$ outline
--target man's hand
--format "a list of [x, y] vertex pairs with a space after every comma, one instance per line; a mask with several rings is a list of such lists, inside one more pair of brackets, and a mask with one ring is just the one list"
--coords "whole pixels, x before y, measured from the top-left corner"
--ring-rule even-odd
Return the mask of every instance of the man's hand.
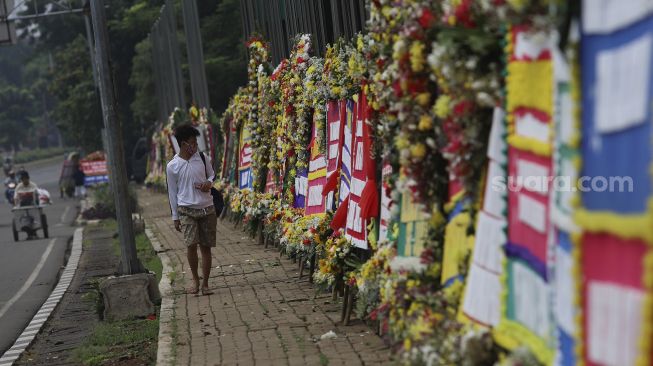
[[181, 232], [181, 227], [180, 220], [174, 220], [174, 225], [175, 229], [179, 232]]
[[195, 187], [203, 192], [209, 192], [212, 185], [213, 184], [209, 181], [204, 181], [206, 182], [198, 183]]

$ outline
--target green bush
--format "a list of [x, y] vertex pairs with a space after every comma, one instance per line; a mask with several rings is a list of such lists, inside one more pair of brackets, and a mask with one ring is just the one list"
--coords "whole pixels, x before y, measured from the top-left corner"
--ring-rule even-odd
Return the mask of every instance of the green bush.
[[[83, 212], [82, 215], [85, 219], [95, 219], [116, 218], [116, 211], [115, 202], [112, 190], [110, 188], [109, 184], [101, 184], [90, 189], [93, 198], [94, 206]], [[133, 213], [137, 212], [137, 201], [136, 194], [132, 186], [128, 186], [128, 204], [130, 208], [130, 212]]]
[[48, 158], [59, 155], [63, 157], [63, 155], [66, 151], [66, 149], [61, 147], [55, 147], [53, 148], [40, 149], [30, 150], [25, 150], [17, 152], [14, 157], [14, 164], [23, 164], [34, 161], [43, 159]]

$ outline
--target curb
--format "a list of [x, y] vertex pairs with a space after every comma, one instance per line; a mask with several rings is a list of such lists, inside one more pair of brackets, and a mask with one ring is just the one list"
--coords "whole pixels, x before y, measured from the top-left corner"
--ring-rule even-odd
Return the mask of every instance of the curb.
[[13, 364], [29, 346], [40, 331], [42, 327], [47, 321], [70, 285], [77, 269], [82, 250], [83, 228], [77, 228], [74, 233], [71, 251], [69, 259], [65, 269], [62, 273], [57, 285], [27, 326], [9, 350], [6, 351], [0, 358], [0, 366], [9, 366]]
[[169, 274], [174, 270], [170, 258], [154, 233], [153, 228], [148, 221], [144, 219], [145, 225], [145, 233], [161, 261], [163, 267], [161, 280], [159, 284], [159, 290], [162, 298], [160, 308], [157, 359], [156, 366], [162, 366], [174, 364], [173, 351], [173, 334], [174, 308], [175, 302], [171, 280]]

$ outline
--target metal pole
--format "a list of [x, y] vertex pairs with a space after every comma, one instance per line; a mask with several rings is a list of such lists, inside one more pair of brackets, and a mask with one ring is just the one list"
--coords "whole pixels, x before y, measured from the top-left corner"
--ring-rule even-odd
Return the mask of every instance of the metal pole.
[[100, 94], [102, 105], [103, 117], [108, 143], [108, 154], [110, 166], [109, 176], [112, 181], [113, 192], [116, 206], [116, 214], [118, 223], [121, 248], [120, 274], [125, 275], [140, 273], [144, 272], [143, 267], [137, 257], [134, 232], [131, 219], [131, 214], [128, 199], [127, 177], [123, 153], [124, 149], [120, 124], [117, 118], [115, 108], [114, 87], [110, 69], [108, 32], [106, 23], [104, 6], [102, 0], [91, 0], [91, 13], [94, 31], [96, 50], [96, 57]]
[[90, 9], [85, 7], [84, 10], [84, 15], [86, 32], [87, 40], [91, 61], [92, 73], [95, 87], [98, 88], [98, 81], [96, 65], [93, 42], [93, 38], [90, 21]]
[[187, 54], [192, 95], [192, 99], [196, 103], [198, 107], [210, 108], [205, 68], [204, 59], [197, 6], [194, 0], [182, 2], [182, 10], [184, 27], [186, 35]]

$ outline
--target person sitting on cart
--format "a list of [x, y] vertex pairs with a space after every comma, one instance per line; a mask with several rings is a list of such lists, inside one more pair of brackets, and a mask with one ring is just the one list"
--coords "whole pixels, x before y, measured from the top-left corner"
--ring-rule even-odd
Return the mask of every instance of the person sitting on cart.
[[38, 191], [38, 186], [34, 183], [30, 181], [30, 177], [27, 171], [23, 171], [20, 177], [21, 182], [17, 185], [15, 190], [14, 197], [15, 206], [21, 206], [19, 207], [30, 206], [35, 206], [39, 204]]

